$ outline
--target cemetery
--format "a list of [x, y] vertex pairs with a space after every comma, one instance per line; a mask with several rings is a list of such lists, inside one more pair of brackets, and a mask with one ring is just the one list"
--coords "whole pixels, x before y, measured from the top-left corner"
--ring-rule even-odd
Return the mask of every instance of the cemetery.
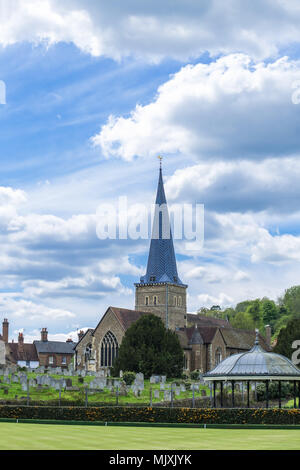
[[25, 405], [34, 404], [57, 405], [61, 404], [84, 405], [129, 405], [134, 404], [142, 406], [161, 404], [168, 406], [186, 401], [186, 406], [209, 405], [211, 394], [209, 387], [203, 383], [203, 378], [196, 381], [181, 379], [171, 380], [164, 376], [154, 375], [145, 381], [142, 373], [136, 374], [133, 383], [126, 385], [121, 376], [117, 378], [106, 376], [103, 371], [95, 372], [87, 372], [83, 370], [74, 371], [72, 367], [68, 369], [55, 368], [48, 370], [43, 367], [34, 370], [26, 369], [6, 368], [0, 368], [0, 404], [6, 404]]
[[[103, 371], [94, 372], [82, 370], [75, 371], [71, 365], [68, 369], [55, 368], [48, 370], [43, 366], [36, 369], [8, 367], [0, 368], [0, 405], [28, 405], [59, 406], [67, 405], [78, 406], [138, 406], [200, 408], [213, 408], [220, 406], [226, 408], [242, 407], [265, 408], [265, 396], [261, 383], [251, 383], [251, 387], [243, 382], [236, 382], [233, 389], [231, 381], [224, 382], [221, 391], [216, 390], [215, 383], [207, 383], [200, 374], [198, 380], [186, 379], [172, 379], [159, 375], [152, 375], [149, 379], [145, 379], [142, 373], [133, 374], [132, 383], [126, 383], [121, 372], [119, 377], [111, 377]], [[280, 401], [269, 399], [270, 407], [293, 409], [298, 408], [299, 401], [293, 397], [293, 387], [283, 389], [285, 394]]]

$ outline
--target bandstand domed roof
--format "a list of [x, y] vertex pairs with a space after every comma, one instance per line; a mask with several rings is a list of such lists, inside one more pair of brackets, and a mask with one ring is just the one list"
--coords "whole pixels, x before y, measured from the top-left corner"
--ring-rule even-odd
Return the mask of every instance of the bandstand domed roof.
[[202, 377], [206, 380], [243, 380], [265, 379], [300, 380], [300, 371], [287, 357], [271, 352], [267, 352], [259, 345], [257, 333], [254, 347], [249, 351], [232, 355], [221, 362], [213, 369]]

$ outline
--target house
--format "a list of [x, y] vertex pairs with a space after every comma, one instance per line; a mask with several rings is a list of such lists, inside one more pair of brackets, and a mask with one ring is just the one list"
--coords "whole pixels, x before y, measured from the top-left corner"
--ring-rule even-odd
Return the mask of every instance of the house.
[[71, 362], [74, 355], [74, 348], [76, 343], [69, 339], [65, 342], [53, 341], [48, 341], [48, 332], [46, 328], [42, 328], [41, 333], [41, 340], [30, 343], [25, 343], [23, 334], [21, 331], [18, 336], [18, 342], [8, 341], [9, 335], [9, 323], [7, 319], [4, 319], [2, 326], [2, 335], [0, 335], [0, 365], [2, 360], [4, 364], [16, 365], [20, 367], [29, 367], [33, 369], [39, 366], [54, 367], [67, 367]]

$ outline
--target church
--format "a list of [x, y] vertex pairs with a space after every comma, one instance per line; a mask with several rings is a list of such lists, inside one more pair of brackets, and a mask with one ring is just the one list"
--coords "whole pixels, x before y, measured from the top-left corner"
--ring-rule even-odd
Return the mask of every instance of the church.
[[[138, 320], [142, 315], [153, 314], [161, 318], [166, 328], [170, 328], [176, 332], [184, 352], [184, 360], [183, 369], [187, 374], [196, 369], [204, 373], [210, 370], [229, 355], [250, 350], [253, 345], [255, 337], [255, 331], [251, 331], [232, 328], [229, 322], [225, 320], [187, 312], [187, 285], [183, 283], [178, 274], [174, 247], [171, 229], [168, 237], [163, 236], [162, 207], [167, 207], [161, 164], [160, 166], [152, 233], [146, 273], [135, 285], [135, 310], [118, 307], [109, 306], [95, 328], [79, 332], [77, 345], [75, 347], [75, 368], [97, 371], [101, 369], [106, 370], [112, 366], [126, 331], [132, 323]], [[266, 326], [266, 339], [260, 335], [260, 343], [266, 350], [270, 350], [270, 328]], [[167, 217], [169, 222], [168, 210]]]

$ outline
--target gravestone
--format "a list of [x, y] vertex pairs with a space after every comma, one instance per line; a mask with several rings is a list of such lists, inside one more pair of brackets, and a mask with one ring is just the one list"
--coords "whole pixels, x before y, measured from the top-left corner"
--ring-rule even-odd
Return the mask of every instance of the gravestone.
[[155, 389], [154, 392], [154, 398], [159, 399], [160, 395], [159, 390]]
[[171, 399], [171, 392], [169, 390], [165, 390], [167, 391], [164, 391], [164, 401], [170, 401]]
[[164, 383], [160, 383], [160, 390], [163, 390], [161, 391], [165, 390], [165, 384]]
[[68, 378], [66, 380], [66, 386], [67, 388], [72, 387], [72, 379]]

